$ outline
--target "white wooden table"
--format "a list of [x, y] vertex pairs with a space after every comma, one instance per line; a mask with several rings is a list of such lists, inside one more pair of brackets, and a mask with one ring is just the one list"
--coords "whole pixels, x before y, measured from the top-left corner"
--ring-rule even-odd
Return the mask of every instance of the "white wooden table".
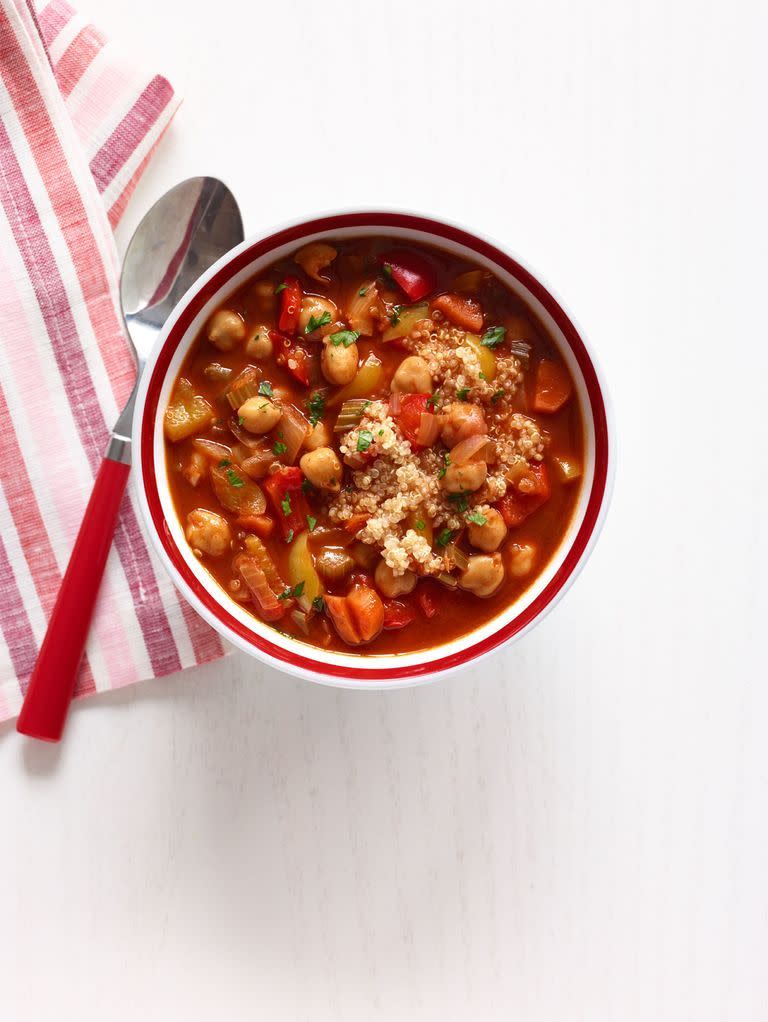
[[121, 244], [152, 200], [183, 176], [209, 171], [231, 183], [253, 233], [284, 219], [341, 205], [400, 205], [454, 218], [506, 241], [555, 285], [594, 341], [612, 386], [621, 443], [616, 495], [604, 536], [578, 584], [539, 630], [489, 663], [433, 687], [382, 694], [339, 692], [295, 681], [240, 658], [76, 706], [61, 748], [23, 743], [8, 726], [0, 731], [0, 1016], [9, 1021], [162, 1019], [441, 1020], [511, 1019], [527, 1022], [751, 1022], [768, 1017], [768, 697], [765, 661], [768, 549], [768, 338], [766, 334], [766, 17], [757, 0], [718, 5], [662, 0], [389, 3], [102, 0], [101, 27], [173, 77], [187, 97], [121, 228]]

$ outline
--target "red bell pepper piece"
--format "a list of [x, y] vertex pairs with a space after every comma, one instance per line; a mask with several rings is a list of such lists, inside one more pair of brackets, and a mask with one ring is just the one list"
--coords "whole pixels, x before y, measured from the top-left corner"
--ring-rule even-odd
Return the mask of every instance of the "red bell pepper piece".
[[299, 281], [294, 277], [288, 277], [284, 282], [285, 286], [281, 293], [281, 307], [278, 325], [281, 332], [292, 334], [297, 330], [300, 309], [303, 295]]
[[297, 466], [281, 468], [265, 478], [263, 485], [273, 506], [276, 518], [281, 528], [284, 538], [292, 538], [308, 527], [307, 519], [308, 507], [302, 488], [303, 474]]
[[419, 430], [421, 414], [428, 411], [429, 394], [413, 393], [401, 395], [400, 402], [400, 409], [395, 416], [400, 429], [406, 439], [417, 449], [421, 449], [421, 445], [417, 444], [417, 437]]
[[382, 255], [380, 261], [386, 271], [403, 291], [411, 302], [418, 301], [435, 289], [437, 281], [434, 269], [430, 262], [419, 253], [404, 249], [396, 249]]
[[392, 630], [401, 628], [407, 626], [415, 620], [416, 614], [413, 608], [400, 601], [394, 600], [385, 602], [384, 607], [384, 617], [383, 628], [386, 630]]
[[532, 488], [523, 493], [518, 489], [511, 490], [494, 505], [501, 514], [508, 528], [513, 528], [519, 525], [550, 498], [551, 492], [548, 471], [545, 464], [541, 463], [531, 467], [529, 475], [524, 478], [532, 481]]
[[309, 386], [309, 375], [310, 357], [308, 352], [303, 348], [295, 344], [292, 339], [274, 330], [269, 330], [269, 336], [274, 346], [276, 363], [283, 366], [292, 374], [294, 378], [305, 386]]

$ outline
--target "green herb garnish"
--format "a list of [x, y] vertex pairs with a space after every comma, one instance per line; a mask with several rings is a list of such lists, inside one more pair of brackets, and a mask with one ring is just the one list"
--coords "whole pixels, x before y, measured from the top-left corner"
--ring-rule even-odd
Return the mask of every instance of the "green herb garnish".
[[467, 515], [467, 521], [471, 522], [480, 526], [484, 526], [487, 522], [487, 518], [480, 512], [476, 510], [474, 510]]
[[479, 378], [484, 381], [488, 378], [487, 377], [485, 373], [481, 371], [479, 374]]
[[384, 263], [382, 267], [382, 271], [383, 275], [390, 279], [394, 278], [393, 277], [391, 264]]
[[235, 488], [239, 488], [245, 486], [244, 481], [233, 469], [229, 468], [226, 473], [230, 485]]
[[440, 400], [440, 394], [438, 390], [427, 399], [426, 406], [429, 409], [436, 410]]
[[303, 593], [306, 581], [302, 580], [293, 587], [285, 589], [278, 597], [278, 600], [285, 600], [293, 598], [299, 598]]
[[308, 494], [314, 491], [315, 489], [314, 485], [310, 482], [310, 480], [306, 478], [302, 480], [301, 488], [303, 493]]
[[424, 530], [425, 528], [425, 523], [422, 519], [418, 519], [414, 524], [415, 524], [415, 528], [420, 531]]
[[358, 292], [359, 297], [365, 297], [367, 294], [368, 288], [366, 287], [361, 287]]
[[325, 413], [325, 397], [321, 392], [317, 391], [310, 396], [307, 402], [307, 408], [310, 413], [310, 420], [312, 427], [316, 426]]
[[266, 380], [262, 380], [259, 385], [258, 392], [259, 395], [271, 398], [274, 396], [272, 386], [270, 382]]
[[322, 596], [316, 596], [312, 602], [312, 606], [315, 611], [319, 613], [323, 613], [325, 608], [324, 600]]
[[313, 532], [317, 524], [317, 518], [311, 515], [307, 514], [306, 518], [308, 526], [309, 532]]
[[497, 402], [505, 395], [505, 391], [503, 389], [499, 389], [492, 395], [491, 399], [491, 403], [495, 404]]
[[285, 538], [286, 545], [292, 543], [294, 536], [294, 530], [290, 529], [287, 534]]
[[363, 429], [358, 432], [357, 449], [358, 452], [363, 452], [367, 451], [373, 441], [373, 435], [369, 430]]
[[227, 459], [222, 459], [219, 463], [219, 467], [221, 468], [225, 468], [231, 465], [231, 461]]
[[400, 321], [400, 315], [402, 311], [403, 307], [402, 305], [394, 305], [389, 315], [390, 324], [393, 326], [397, 326]]
[[326, 310], [318, 317], [311, 315], [305, 329], [305, 334], [309, 334], [331, 323], [331, 316], [330, 312]]
[[357, 341], [359, 334], [358, 332], [351, 330], [344, 330], [331, 334], [328, 339], [333, 346], [338, 346], [343, 344], [345, 348], [350, 346]]
[[277, 295], [287, 288], [287, 283], [284, 282], [278, 285], [277, 285], [274, 291], [274, 294]]
[[466, 401], [469, 393], [470, 388], [466, 387], [458, 390], [457, 393], [457, 399], [461, 401]]
[[439, 547], [444, 547], [448, 545], [452, 540], [453, 534], [452, 530], [448, 529], [443, 529], [437, 538], [436, 542]]
[[277, 456], [284, 454], [288, 449], [286, 444], [280, 441], [276, 441], [272, 449], [273, 453]]
[[506, 328], [501, 326], [495, 326], [489, 328], [483, 335], [481, 341], [482, 345], [492, 349], [496, 348], [504, 341]]
[[238, 416], [238, 423], [240, 426], [244, 425], [245, 420], [242, 416]]
[[280, 504], [284, 516], [290, 515], [292, 509], [291, 507], [290, 494], [286, 493]]
[[462, 513], [468, 509], [469, 503], [465, 493], [453, 493], [449, 495], [449, 500], [455, 505], [456, 509], [459, 513]]
[[444, 463], [442, 468], [438, 471], [438, 479], [442, 479], [445, 475], [447, 470], [451, 463], [450, 459], [450, 455], [448, 452], [444, 452], [443, 459]]

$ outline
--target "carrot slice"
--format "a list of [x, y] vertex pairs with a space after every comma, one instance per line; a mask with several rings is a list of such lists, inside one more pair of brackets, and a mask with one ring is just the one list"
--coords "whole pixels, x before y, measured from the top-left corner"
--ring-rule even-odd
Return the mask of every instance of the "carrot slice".
[[440, 311], [455, 325], [462, 329], [477, 333], [483, 328], [483, 313], [479, 302], [471, 298], [450, 293], [439, 296], [432, 303], [432, 309]]
[[553, 414], [561, 409], [570, 398], [572, 393], [572, 384], [567, 371], [562, 363], [547, 360], [543, 360], [538, 364], [533, 401], [533, 409], [538, 412]]
[[269, 515], [245, 515], [237, 517], [235, 523], [238, 527], [246, 531], [254, 533], [263, 539], [271, 535], [274, 528], [274, 521]]

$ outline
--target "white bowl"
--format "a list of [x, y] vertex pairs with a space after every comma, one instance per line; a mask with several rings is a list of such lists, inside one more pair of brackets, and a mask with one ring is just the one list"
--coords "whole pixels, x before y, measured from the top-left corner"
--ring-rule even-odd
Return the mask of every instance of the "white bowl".
[[[140, 503], [152, 542], [178, 589], [205, 620], [237, 647], [272, 666], [312, 681], [350, 688], [396, 688], [424, 682], [475, 662], [529, 631], [561, 598], [591, 553], [607, 511], [613, 474], [614, 442], [606, 389], [586, 340], [550, 289], [515, 257], [490, 242], [460, 227], [402, 211], [332, 213], [284, 227], [265, 237], [251, 237], [218, 261], [187, 293], [168, 320], [150, 356], [140, 384], [134, 422], [133, 453]], [[584, 468], [579, 499], [570, 524], [555, 554], [527, 591], [493, 619], [457, 639], [418, 652], [381, 655], [327, 651], [282, 634], [248, 613], [221, 588], [191, 551], [175, 513], [167, 479], [163, 431], [163, 413], [182, 362], [210, 313], [252, 276], [311, 240], [352, 238], [368, 234], [434, 245], [491, 270], [531, 307], [556, 342], [574, 380], [584, 426]]]

